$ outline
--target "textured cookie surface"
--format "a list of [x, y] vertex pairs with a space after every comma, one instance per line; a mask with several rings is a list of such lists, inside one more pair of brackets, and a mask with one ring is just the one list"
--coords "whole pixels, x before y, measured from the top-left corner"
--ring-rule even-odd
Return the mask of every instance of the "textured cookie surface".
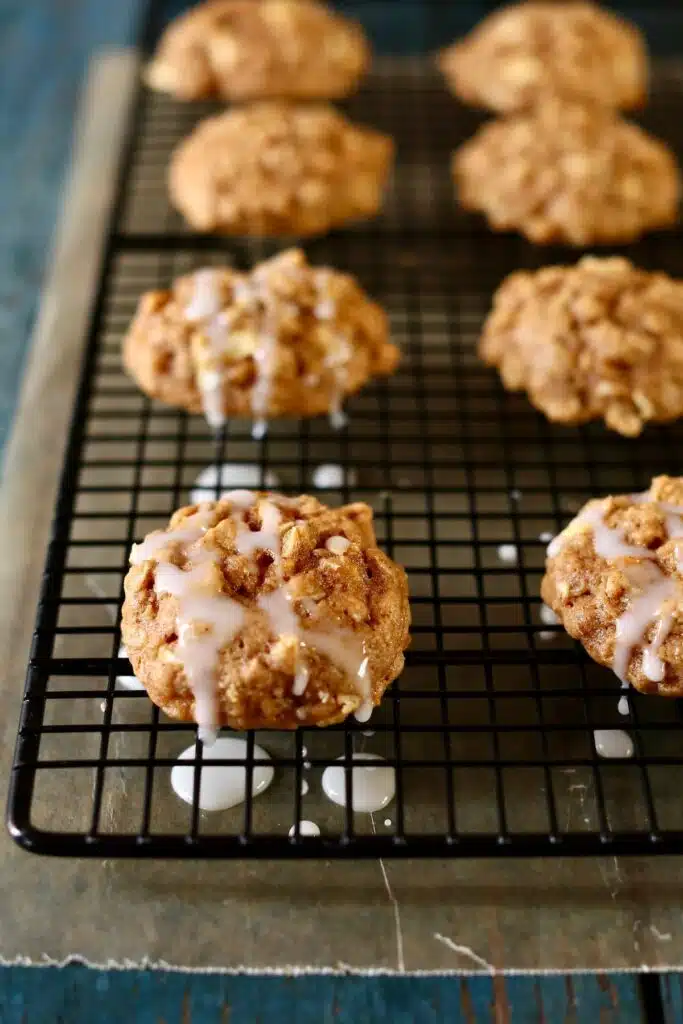
[[150, 86], [184, 100], [218, 97], [236, 101], [261, 98], [330, 99], [345, 96], [355, 88], [369, 61], [369, 49], [362, 30], [358, 24], [333, 12], [326, 6], [313, 0], [214, 0], [199, 5], [174, 21], [164, 33], [155, 55], [147, 69], [146, 78]]
[[459, 201], [465, 208], [482, 212], [494, 230], [518, 230], [534, 243], [566, 242], [576, 246], [633, 240], [649, 229], [669, 226], [677, 220], [680, 191], [679, 173], [674, 157], [666, 145], [610, 111], [550, 99], [534, 111], [489, 121], [453, 154], [452, 169]]
[[516, 111], [530, 107], [554, 95], [620, 109], [629, 109], [643, 104], [647, 88], [647, 55], [643, 39], [635, 27], [591, 2], [561, 2], [528, 2], [512, 5], [490, 15], [468, 36], [439, 54], [439, 64], [453, 92], [465, 102], [502, 112]]
[[234, 234], [307, 236], [322, 233], [347, 221], [370, 217], [379, 210], [394, 148], [388, 136], [367, 128], [356, 126], [328, 105], [298, 105], [266, 101], [206, 119], [174, 150], [168, 175], [171, 200], [192, 226], [201, 231]]
[[256, 421], [323, 414], [339, 415], [344, 398], [358, 390], [372, 375], [391, 373], [398, 362], [399, 351], [388, 341], [388, 323], [384, 311], [367, 297], [353, 277], [325, 268], [311, 268], [300, 250], [290, 250], [257, 266], [251, 274], [242, 274], [227, 268], [207, 268], [178, 279], [170, 290], [145, 293], [124, 343], [124, 364], [146, 394], [192, 412], [204, 412], [211, 425], [218, 428], [228, 415], [253, 416]]
[[480, 357], [498, 369], [506, 389], [526, 391], [532, 404], [553, 421], [575, 424], [602, 417], [610, 428], [630, 437], [639, 434], [648, 421], [665, 421], [683, 417], [683, 283], [660, 273], [641, 271], [624, 259], [586, 257], [573, 267], [547, 267], [535, 273], [517, 272], [506, 279], [497, 292], [480, 341]]
[[235, 491], [218, 501], [181, 509], [172, 517], [167, 532], [150, 534], [131, 554], [132, 566], [125, 581], [122, 634], [133, 668], [154, 702], [172, 718], [197, 722], [206, 733], [226, 724], [234, 728], [291, 728], [338, 723], [352, 713], [364, 721], [403, 667], [410, 617], [405, 572], [377, 548], [369, 507], [360, 503], [331, 510], [307, 495], [292, 500], [275, 494]]
[[591, 657], [643, 692], [671, 696], [683, 696], [683, 478], [656, 477], [645, 494], [610, 497], [589, 502], [568, 527], [551, 543], [541, 590], [543, 600], [553, 609], [570, 635], [581, 642]]

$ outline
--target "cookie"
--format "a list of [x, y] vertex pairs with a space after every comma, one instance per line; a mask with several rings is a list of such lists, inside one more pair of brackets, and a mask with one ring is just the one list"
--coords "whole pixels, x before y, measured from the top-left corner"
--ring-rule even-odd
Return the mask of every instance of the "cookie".
[[575, 246], [631, 241], [650, 229], [668, 227], [677, 221], [681, 180], [675, 158], [666, 145], [610, 111], [552, 100], [532, 112], [489, 121], [453, 154], [452, 169], [458, 197], [463, 208], [483, 212], [494, 231], [518, 230], [534, 243], [565, 242]]
[[571, 636], [580, 641], [594, 661], [613, 669], [617, 676], [642, 692], [670, 696], [683, 696], [683, 478], [655, 477], [648, 492], [590, 501], [549, 547], [545, 574], [541, 588], [542, 599], [551, 607]]
[[512, 391], [525, 390], [532, 404], [554, 422], [575, 424], [602, 417], [609, 428], [627, 436], [637, 436], [648, 421], [669, 421], [683, 416], [683, 283], [664, 274], [641, 271], [625, 259], [585, 257], [574, 266], [549, 266], [535, 273], [517, 272], [508, 277], [498, 289], [480, 339], [479, 354], [485, 362], [498, 368], [505, 388]]
[[328, 105], [295, 105], [279, 102], [263, 102], [206, 119], [174, 150], [169, 171], [169, 189], [172, 202], [192, 226], [199, 231], [243, 235], [274, 236], [307, 236], [323, 233], [347, 221], [371, 217], [379, 210], [393, 155], [393, 145], [388, 135], [354, 125]]
[[342, 407], [345, 397], [358, 391], [370, 377], [393, 372], [400, 353], [389, 341], [388, 320], [383, 310], [366, 296], [353, 277], [327, 268], [309, 266], [301, 250], [288, 250], [245, 274], [226, 268], [207, 268], [177, 279], [170, 290], [149, 292], [141, 297], [135, 318], [124, 341], [123, 356], [125, 368], [148, 395], [195, 413], [203, 412], [212, 428], [220, 428], [228, 416], [253, 416], [256, 436], [263, 435], [268, 419], [278, 417], [307, 417], [329, 413], [336, 427], [343, 422]]
[[648, 62], [644, 39], [636, 27], [590, 2], [525, 2], [506, 7], [490, 15], [466, 37], [440, 53], [438, 63], [452, 92], [464, 102], [504, 113], [530, 108], [551, 96], [598, 104], [615, 109], [630, 109], [644, 104], [647, 90]]
[[181, 100], [193, 100], [216, 97], [231, 101], [273, 98], [304, 99], [332, 99], [346, 96], [355, 89], [370, 61], [370, 50], [360, 25], [313, 0], [214, 0], [199, 5], [172, 22], [163, 35], [156, 52], [146, 71], [146, 81], [152, 88], [168, 93]]
[[126, 577], [121, 631], [133, 669], [154, 702], [173, 719], [198, 722], [201, 738], [211, 739], [220, 725], [240, 729], [291, 729], [301, 726], [326, 726], [342, 721], [352, 714], [364, 722], [403, 667], [410, 620], [406, 574], [377, 547], [370, 508], [359, 503], [332, 510], [308, 495], [292, 499], [275, 494], [233, 490], [220, 500], [180, 509], [172, 516], [167, 531], [151, 533], [131, 551], [131, 567]]

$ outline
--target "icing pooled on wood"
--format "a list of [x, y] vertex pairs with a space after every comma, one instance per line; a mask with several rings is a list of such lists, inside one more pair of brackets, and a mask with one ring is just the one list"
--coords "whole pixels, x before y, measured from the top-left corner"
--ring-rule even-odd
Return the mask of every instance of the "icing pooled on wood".
[[[386, 764], [385, 759], [378, 755], [367, 753], [353, 753], [353, 760], [378, 762], [370, 765], [363, 764], [352, 768], [352, 811], [371, 813], [381, 809], [388, 805], [395, 795], [395, 770]], [[324, 793], [333, 802], [345, 808], [347, 801], [346, 792], [345, 769], [343, 763], [327, 766], [322, 775], [322, 785]], [[342, 756], [338, 761], [344, 762], [346, 758]]]
[[[247, 741], [234, 737], [219, 737], [211, 747], [203, 749], [198, 805], [201, 810], [210, 811], [224, 810], [242, 803], [246, 799], [247, 781], [246, 767], [248, 752]], [[197, 747], [193, 745], [181, 753], [171, 771], [171, 785], [176, 794], [188, 804], [193, 804], [195, 765], [183, 763], [197, 758]], [[253, 751], [254, 763], [251, 790], [253, 796], [259, 795], [269, 787], [274, 777], [274, 770], [270, 762], [270, 755], [261, 747], [254, 744]], [[211, 763], [219, 759], [234, 760], [243, 763], [234, 765], [219, 765]]]

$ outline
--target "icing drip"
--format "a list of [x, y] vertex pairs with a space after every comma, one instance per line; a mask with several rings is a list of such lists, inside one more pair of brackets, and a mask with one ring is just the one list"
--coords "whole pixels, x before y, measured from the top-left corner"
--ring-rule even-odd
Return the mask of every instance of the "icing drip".
[[[198, 804], [200, 809], [206, 811], [225, 810], [245, 801], [247, 793], [247, 780], [246, 765], [248, 758], [248, 747], [245, 740], [234, 737], [220, 737], [211, 748], [203, 750]], [[195, 766], [184, 762], [197, 759], [198, 751], [194, 745], [181, 753], [171, 771], [171, 785], [176, 794], [185, 802], [192, 805], [194, 797]], [[253, 766], [251, 782], [252, 795], [257, 796], [266, 790], [273, 780], [274, 772], [269, 754], [261, 747], [255, 744], [253, 748]], [[212, 762], [222, 759], [242, 762], [234, 765], [218, 765]]]
[[[203, 323], [203, 333], [209, 344], [210, 361], [213, 363], [226, 343], [229, 329], [226, 314], [222, 310], [221, 296], [216, 284], [216, 272], [209, 267], [197, 272], [194, 278], [194, 290], [191, 300], [185, 308], [185, 315], [189, 321]], [[201, 369], [198, 375], [198, 385], [201, 395], [204, 414], [207, 421], [212, 428], [219, 429], [226, 421], [223, 396], [223, 376], [218, 369]]]
[[633, 742], [630, 736], [622, 730], [599, 729], [594, 731], [594, 740], [596, 751], [599, 756], [606, 758], [629, 758], [633, 756], [634, 750]]
[[[320, 829], [317, 824], [309, 820], [300, 820], [298, 824], [298, 831], [301, 836], [311, 836], [316, 837], [320, 835]], [[297, 833], [297, 826], [293, 825], [290, 829], [288, 834], [290, 838], [295, 837]]]
[[216, 285], [216, 272], [210, 268], [204, 268], [196, 272], [194, 276], [194, 291], [191, 299], [185, 310], [185, 314], [188, 320], [196, 322], [216, 316], [221, 311], [221, 298]]
[[624, 569], [631, 582], [642, 591], [638, 596], [632, 597], [625, 612], [617, 619], [613, 668], [618, 677], [625, 680], [632, 649], [641, 642], [649, 626], [657, 619], [653, 640], [643, 649], [642, 669], [647, 678], [653, 681], [661, 681], [664, 677], [665, 667], [658, 653], [671, 628], [673, 620], [673, 602], [676, 592], [676, 582], [667, 576], [652, 562], [648, 561]]
[[[295, 609], [289, 585], [281, 579], [281, 539], [279, 535], [281, 516], [279, 509], [272, 502], [262, 500], [260, 504], [261, 528], [257, 531], [248, 531], [242, 517], [234, 517], [237, 527], [236, 548], [240, 554], [251, 555], [258, 550], [268, 550], [273, 558], [273, 565], [279, 580], [279, 587], [258, 597], [258, 605], [268, 619], [272, 633], [277, 637], [293, 637], [296, 642], [296, 666], [292, 692], [294, 696], [303, 696], [309, 683], [310, 672], [306, 657], [307, 648], [318, 650], [355, 682], [362, 701], [355, 713], [357, 720], [365, 723], [373, 712], [371, 681], [368, 670], [369, 662], [363, 642], [358, 640], [353, 631], [340, 628], [333, 632], [304, 628]], [[257, 497], [249, 491], [228, 492], [226, 498], [242, 509], [250, 507]], [[329, 550], [334, 554], [342, 554], [350, 544], [346, 537], [336, 536], [329, 539], [336, 542]], [[301, 604], [308, 615], [314, 614], [317, 606], [309, 599], [303, 598]]]
[[[336, 344], [335, 350], [326, 357], [324, 364], [333, 374], [334, 388], [330, 403], [330, 423], [335, 430], [342, 429], [347, 423], [347, 417], [342, 408], [348, 380], [348, 366], [352, 353], [351, 347], [344, 333], [337, 329], [334, 336]], [[320, 321], [333, 321], [337, 314], [336, 303], [327, 290], [329, 279], [329, 272], [323, 269], [316, 273], [316, 284], [318, 299], [313, 313]]]
[[[634, 557], [638, 558], [651, 557], [651, 553], [642, 547], [625, 544], [622, 531], [608, 526], [604, 520], [604, 510], [601, 504], [595, 504], [582, 510], [570, 525], [585, 523], [592, 527], [594, 548], [598, 555], [609, 560], [625, 557]], [[548, 556], [552, 558], [559, 554], [567, 540], [566, 531], [562, 532], [549, 545], [547, 551]]]
[[[214, 593], [214, 568], [219, 557], [217, 552], [194, 546], [206, 532], [213, 514], [209, 511], [197, 513], [187, 519], [183, 527], [150, 537], [143, 544], [134, 546], [131, 555], [131, 564], [139, 564], [151, 558], [157, 558], [154, 587], [156, 595], [169, 594], [178, 600], [176, 654], [182, 665], [195, 700], [195, 717], [198, 727], [198, 736], [206, 744], [214, 743], [218, 724], [216, 670], [221, 649], [238, 633], [244, 623], [244, 608], [223, 593]], [[183, 569], [158, 556], [164, 549], [182, 546], [188, 567]]]
[[[666, 667], [659, 653], [672, 628], [675, 614], [677, 590], [676, 580], [664, 574], [654, 560], [653, 552], [644, 547], [626, 544], [622, 530], [609, 527], [604, 520], [604, 508], [597, 504], [583, 510], [575, 519], [574, 524], [584, 522], [592, 526], [594, 547], [597, 554], [606, 559], [635, 558], [639, 560], [637, 564], [623, 566], [622, 570], [640, 593], [630, 599], [629, 605], [616, 622], [615, 644], [613, 670], [621, 680], [625, 681], [633, 648], [640, 644], [650, 626], [654, 623], [654, 631], [651, 641], [643, 647], [641, 667], [646, 678], [653, 682], [661, 682], [665, 677]], [[683, 507], [654, 500], [646, 493], [631, 496], [636, 504], [652, 503], [663, 513], [669, 540], [683, 536]], [[566, 540], [565, 534], [560, 534], [548, 547], [549, 558], [558, 554]], [[683, 571], [683, 560], [677, 544], [676, 553], [678, 571]]]
[[[352, 760], [377, 762], [377, 764], [359, 765], [351, 768], [352, 784], [352, 811], [371, 813], [381, 809], [388, 805], [395, 795], [395, 770], [379, 755], [367, 753], [353, 753]], [[325, 768], [321, 780], [324, 793], [333, 803], [346, 807], [346, 774], [344, 765], [336, 763]], [[345, 762], [345, 757], [338, 758], [338, 762]]]

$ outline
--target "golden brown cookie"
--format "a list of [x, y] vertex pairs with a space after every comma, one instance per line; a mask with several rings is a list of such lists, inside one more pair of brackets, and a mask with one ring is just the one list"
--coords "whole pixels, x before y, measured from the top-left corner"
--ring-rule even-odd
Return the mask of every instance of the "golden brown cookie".
[[379, 210], [392, 159], [393, 145], [388, 135], [353, 124], [328, 105], [296, 105], [274, 102], [263, 102], [206, 119], [174, 150], [169, 171], [170, 199], [193, 227], [200, 231], [265, 236], [307, 236], [323, 233], [347, 221], [371, 217]]
[[553, 95], [619, 109], [630, 109], [643, 104], [647, 91], [648, 61], [644, 39], [633, 25], [590, 2], [559, 2], [527, 2], [511, 5], [490, 15], [466, 37], [440, 53], [438, 63], [453, 93], [465, 102], [500, 112], [511, 112], [531, 107]]
[[369, 47], [359, 24], [335, 13], [325, 5], [311, 0], [214, 0], [199, 5], [177, 19], [168, 27], [146, 72], [146, 80], [151, 87], [184, 100], [218, 97], [234, 101], [262, 98], [331, 99], [343, 97], [353, 91], [369, 63]]
[[669, 421], [683, 416], [683, 283], [666, 275], [639, 270], [625, 259], [585, 257], [573, 267], [547, 267], [535, 273], [517, 272], [508, 277], [498, 289], [480, 341], [479, 352], [485, 362], [498, 368], [505, 388], [512, 391], [525, 390], [532, 404], [552, 421], [573, 424], [603, 417], [608, 427], [626, 436], [637, 436], [648, 421]]
[[590, 501], [550, 546], [541, 592], [544, 601], [552, 608], [571, 636], [580, 641], [594, 661], [613, 669], [619, 678], [633, 684], [639, 691], [667, 696], [683, 696], [683, 478], [655, 477], [648, 492]]
[[452, 169], [460, 203], [464, 208], [483, 212], [494, 231], [518, 230], [534, 243], [566, 242], [576, 246], [633, 240], [647, 230], [671, 226], [677, 220], [680, 191], [679, 171], [673, 155], [666, 145], [610, 111], [550, 99], [534, 111], [489, 121], [453, 154]]
[[249, 275], [226, 268], [207, 268], [178, 279], [170, 290], [145, 293], [124, 343], [123, 357], [126, 369], [148, 395], [192, 412], [204, 412], [210, 425], [218, 429], [228, 416], [254, 416], [256, 435], [262, 435], [269, 417], [305, 417], [329, 413], [335, 425], [341, 425], [343, 399], [359, 390], [371, 376], [393, 373], [399, 358], [398, 349], [389, 342], [388, 320], [383, 310], [366, 296], [353, 277], [322, 267], [310, 267], [302, 251], [293, 249], [257, 266]]
[[364, 722], [403, 667], [410, 619], [406, 573], [377, 548], [370, 507], [359, 503], [332, 510], [307, 495], [292, 500], [276, 494], [233, 491], [220, 500], [180, 509], [171, 519], [167, 532], [154, 532], [133, 549], [126, 581], [121, 632], [133, 669], [154, 702], [172, 718], [197, 722], [204, 738], [224, 724], [237, 729], [282, 729], [338, 723], [353, 713]]

